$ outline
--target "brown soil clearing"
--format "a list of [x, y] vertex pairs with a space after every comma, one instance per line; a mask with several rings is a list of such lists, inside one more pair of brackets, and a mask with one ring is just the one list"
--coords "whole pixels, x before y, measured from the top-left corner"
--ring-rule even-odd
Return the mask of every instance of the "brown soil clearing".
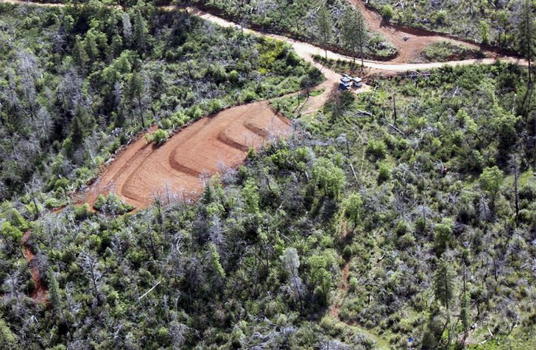
[[172, 137], [163, 145], [159, 147], [148, 143], [143, 136], [126, 148], [105, 170], [101, 177], [90, 188], [85, 197], [86, 202], [93, 204], [99, 194], [116, 193], [125, 201], [135, 206], [139, 209], [147, 207], [158, 197], [176, 197], [180, 199], [195, 199], [202, 193], [205, 179], [230, 167], [236, 167], [244, 161], [250, 148], [258, 149], [275, 138], [289, 135], [291, 131], [290, 121], [274, 113], [266, 101], [235, 107], [197, 121]]
[[337, 288], [337, 301], [330, 306], [329, 311], [329, 315], [334, 318], [338, 318], [343, 303], [346, 296], [348, 292], [349, 287], [348, 283], [350, 267], [350, 262], [346, 262], [343, 267], [341, 271], [341, 279]]

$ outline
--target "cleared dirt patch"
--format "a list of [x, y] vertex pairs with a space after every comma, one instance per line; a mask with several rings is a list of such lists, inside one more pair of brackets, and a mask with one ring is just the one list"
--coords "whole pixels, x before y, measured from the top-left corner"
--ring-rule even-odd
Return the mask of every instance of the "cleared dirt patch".
[[227, 168], [239, 166], [245, 159], [250, 148], [258, 149], [275, 138], [288, 136], [291, 131], [291, 122], [278, 115], [269, 107], [268, 102], [264, 101], [235, 107], [197, 121], [172, 137], [163, 145], [159, 147], [148, 143], [142, 136], [126, 148], [106, 169], [100, 178], [90, 187], [83, 201], [93, 205], [99, 194], [115, 193], [125, 201], [139, 209], [147, 207], [158, 197], [172, 195], [184, 199], [195, 199], [202, 193], [205, 179]]

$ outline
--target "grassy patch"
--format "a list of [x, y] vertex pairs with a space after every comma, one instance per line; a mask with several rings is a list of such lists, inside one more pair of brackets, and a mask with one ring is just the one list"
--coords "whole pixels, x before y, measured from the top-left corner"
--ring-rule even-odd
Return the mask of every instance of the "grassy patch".
[[478, 58], [482, 58], [485, 56], [479, 50], [462, 45], [455, 44], [451, 42], [447, 41], [441, 41], [432, 44], [425, 48], [421, 54], [421, 60], [425, 62], [443, 62], [455, 60], [460, 60]]

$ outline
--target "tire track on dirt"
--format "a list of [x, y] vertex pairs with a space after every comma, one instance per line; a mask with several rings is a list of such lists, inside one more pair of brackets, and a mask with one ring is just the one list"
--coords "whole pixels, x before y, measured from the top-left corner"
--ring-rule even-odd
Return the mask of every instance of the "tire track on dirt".
[[277, 115], [270, 107], [267, 100], [231, 108], [211, 116], [200, 119], [176, 134], [160, 147], [148, 146], [143, 135], [120, 153], [105, 171], [98, 182], [90, 188], [85, 198], [88, 203], [93, 204], [98, 194], [105, 193], [102, 189], [115, 188], [115, 193], [125, 201], [140, 209], [149, 206], [156, 196], [170, 193], [184, 199], [195, 199], [201, 194], [204, 187], [204, 175], [211, 176], [228, 167], [236, 167], [244, 161], [250, 148], [258, 149], [274, 138], [289, 136], [291, 128], [291, 123]]

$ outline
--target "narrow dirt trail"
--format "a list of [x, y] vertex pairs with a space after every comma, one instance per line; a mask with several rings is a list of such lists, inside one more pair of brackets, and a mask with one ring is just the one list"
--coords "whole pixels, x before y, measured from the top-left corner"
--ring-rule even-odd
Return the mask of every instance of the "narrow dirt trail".
[[43, 283], [41, 277], [37, 264], [37, 259], [30, 246], [28, 242], [31, 236], [31, 231], [26, 231], [21, 241], [22, 245], [23, 255], [27, 262], [30, 267], [31, 275], [32, 280], [34, 284], [34, 288], [30, 295], [33, 300], [38, 303], [48, 303], [48, 292]]
[[341, 278], [337, 287], [337, 302], [333, 303], [330, 307], [328, 312], [331, 317], [335, 318], [339, 318], [340, 311], [344, 301], [348, 292], [349, 286], [348, 281], [349, 277], [350, 265], [350, 261], [346, 261], [341, 270]]

